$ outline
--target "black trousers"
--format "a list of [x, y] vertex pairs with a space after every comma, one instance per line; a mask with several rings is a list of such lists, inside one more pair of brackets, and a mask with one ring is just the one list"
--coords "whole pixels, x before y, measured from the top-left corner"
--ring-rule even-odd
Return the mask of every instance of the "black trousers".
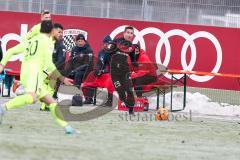
[[135, 90], [137, 95], [137, 97], [142, 97], [143, 91], [144, 93], [143, 89], [143, 86], [146, 85], [153, 83], [157, 81], [157, 77], [149, 74], [146, 74], [146, 75], [132, 79], [133, 85], [135, 86]]
[[130, 71], [127, 59], [128, 58], [127, 55], [121, 54], [114, 54], [112, 57], [111, 63], [110, 66], [110, 72], [113, 84], [115, 88], [115, 89], [118, 93], [120, 100], [124, 102], [128, 108], [133, 107], [135, 103], [134, 96], [134, 92], [133, 85], [132, 81], [130, 77]]
[[84, 79], [92, 69], [92, 67], [87, 64], [83, 64], [79, 63], [80, 64], [74, 64], [72, 60], [70, 60], [66, 65], [65, 69], [62, 72], [63, 75], [67, 77], [74, 78], [75, 85], [80, 87], [82, 82], [84, 81]]

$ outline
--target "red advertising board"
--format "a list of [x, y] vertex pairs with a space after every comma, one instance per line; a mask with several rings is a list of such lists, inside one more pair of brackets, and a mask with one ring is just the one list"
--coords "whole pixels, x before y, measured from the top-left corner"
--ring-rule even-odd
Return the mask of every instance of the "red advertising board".
[[[135, 21], [82, 17], [55, 15], [53, 15], [53, 21], [61, 24], [64, 26], [66, 35], [67, 34], [83, 32], [87, 35], [87, 39], [96, 54], [101, 48], [102, 40], [104, 36], [109, 35], [113, 37], [120, 35], [125, 25], [131, 25], [135, 27], [135, 32], [136, 36], [134, 42], [139, 43], [143, 49], [145, 49], [153, 62], [162, 63], [170, 69], [188, 70], [221, 73], [236, 74], [240, 74], [240, 46], [240, 29], [202, 26], [192, 25], [174, 24], [154, 22]], [[33, 25], [39, 23], [40, 15], [38, 14], [11, 12], [5, 12], [1, 11], [0, 14], [1, 21], [0, 28], [0, 36], [1, 38], [3, 51], [17, 43], [21, 38]], [[236, 78], [232, 78], [214, 77], [191, 75], [188, 81], [188, 86], [223, 89], [238, 90], [240, 89], [240, 84]], [[8, 65], [8, 68], [19, 69], [18, 57], [14, 57]], [[69, 31], [68, 29], [74, 29]]]

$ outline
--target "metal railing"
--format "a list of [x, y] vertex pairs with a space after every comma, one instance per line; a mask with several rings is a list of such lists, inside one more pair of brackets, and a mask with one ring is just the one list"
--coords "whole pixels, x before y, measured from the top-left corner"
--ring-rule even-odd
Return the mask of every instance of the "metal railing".
[[0, 10], [4, 11], [8, 11], [27, 12], [39, 13], [43, 9], [48, 9], [54, 14], [66, 15], [81, 16], [95, 17], [106, 18], [114, 18], [134, 20], [155, 21], [161, 22], [178, 23], [189, 24], [206, 25], [228, 27], [240, 27], [240, 0], [51, 0], [53, 1], [45, 0], [0, 0]]

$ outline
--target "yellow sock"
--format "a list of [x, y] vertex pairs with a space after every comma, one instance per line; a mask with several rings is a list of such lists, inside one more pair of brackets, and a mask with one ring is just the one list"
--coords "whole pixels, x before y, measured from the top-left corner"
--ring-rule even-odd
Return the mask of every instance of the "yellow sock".
[[6, 103], [6, 105], [5, 105], [7, 110], [15, 108], [21, 107], [28, 104], [32, 104], [33, 102], [33, 98], [31, 94], [26, 94], [18, 96], [11, 100]]
[[46, 108], [46, 104], [44, 103], [42, 103], [40, 108], [43, 110], [47, 109]]
[[55, 103], [53, 103], [49, 105], [49, 108], [51, 113], [55, 120], [61, 127], [65, 127], [65, 126], [69, 124], [67, 122], [63, 120], [63, 117], [60, 111], [58, 111], [56, 106], [58, 105]]

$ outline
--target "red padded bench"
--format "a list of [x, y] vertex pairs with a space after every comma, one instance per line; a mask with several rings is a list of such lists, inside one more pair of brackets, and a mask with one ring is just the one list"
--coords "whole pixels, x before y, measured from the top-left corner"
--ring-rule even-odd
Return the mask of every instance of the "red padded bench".
[[[168, 92], [170, 92], [171, 99], [170, 106], [170, 111], [180, 111], [184, 109], [186, 105], [186, 82], [187, 78], [186, 74], [182, 74], [184, 75], [180, 78], [177, 78], [173, 75], [178, 73], [169, 73], [171, 74], [171, 78], [170, 80], [166, 80], [163, 76], [164, 75], [159, 76], [157, 81], [153, 83], [147, 85], [143, 85], [142, 88], [143, 93], [151, 92], [152, 91], [156, 91], [157, 99], [157, 104], [156, 109], [159, 109], [160, 105], [158, 104], [160, 103], [159, 101], [160, 95], [163, 95], [163, 101], [162, 106], [165, 107], [165, 94]], [[179, 86], [183, 86], [183, 94], [184, 92], [183, 101], [183, 108], [181, 109], [175, 110], [172, 108], [173, 92], [173, 88]], [[96, 100], [97, 90], [96, 88], [94, 95], [94, 104], [96, 104]], [[93, 81], [93, 85], [94, 87], [94, 83]]]
[[[6, 69], [5, 72], [5, 76], [6, 76], [4, 80], [3, 78], [2, 89], [2, 97], [10, 97], [11, 85], [11, 81], [15, 79], [18, 79], [19, 81], [20, 77], [20, 71], [15, 71], [10, 69]], [[6, 95], [4, 95], [5, 84], [7, 84], [8, 88], [7, 86], [8, 91]]]

